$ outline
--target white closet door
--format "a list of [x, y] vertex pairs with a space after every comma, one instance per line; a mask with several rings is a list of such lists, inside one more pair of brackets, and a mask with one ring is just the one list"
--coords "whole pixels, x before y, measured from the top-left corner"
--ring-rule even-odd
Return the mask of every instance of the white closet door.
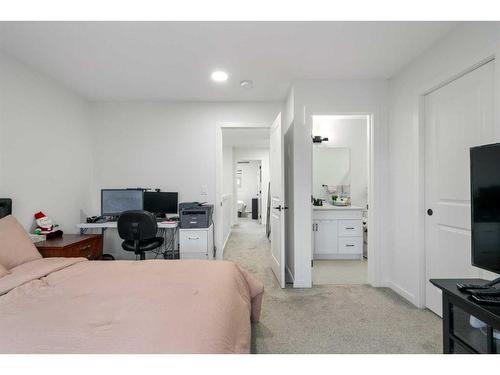
[[427, 281], [431, 278], [458, 278], [479, 277], [479, 270], [471, 266], [470, 177], [469, 147], [494, 142], [493, 123], [493, 98], [494, 62], [490, 62], [425, 96], [425, 180], [426, 222], [425, 226], [426, 276], [426, 306], [437, 314], [442, 315], [441, 292]]

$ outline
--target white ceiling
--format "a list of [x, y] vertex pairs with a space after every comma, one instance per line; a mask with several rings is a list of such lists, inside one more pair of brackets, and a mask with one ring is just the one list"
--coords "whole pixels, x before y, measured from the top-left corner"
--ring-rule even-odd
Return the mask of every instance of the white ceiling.
[[222, 128], [223, 144], [225, 146], [229, 146], [243, 148], [269, 148], [269, 128], [256, 128], [252, 129], [248, 128]]
[[[244, 101], [283, 100], [292, 82], [297, 79], [389, 78], [453, 28], [455, 22], [0, 22], [0, 49], [56, 79], [87, 98], [95, 100], [169, 100]], [[216, 84], [210, 80], [210, 73], [216, 69], [223, 69], [230, 74], [227, 84]], [[241, 89], [239, 80], [253, 79], [254, 89]]]

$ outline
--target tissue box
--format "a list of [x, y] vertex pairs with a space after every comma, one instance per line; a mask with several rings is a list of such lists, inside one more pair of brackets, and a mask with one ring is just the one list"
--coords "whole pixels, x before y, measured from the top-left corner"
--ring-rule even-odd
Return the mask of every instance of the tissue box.
[[29, 234], [30, 237], [33, 243], [36, 243], [41, 242], [46, 240], [46, 235], [38, 234]]

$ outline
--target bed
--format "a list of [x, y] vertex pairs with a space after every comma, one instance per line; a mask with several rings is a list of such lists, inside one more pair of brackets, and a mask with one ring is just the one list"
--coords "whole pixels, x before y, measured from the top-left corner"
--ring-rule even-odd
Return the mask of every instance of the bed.
[[[0, 272], [0, 353], [250, 353], [251, 323], [259, 320], [263, 286], [247, 272], [234, 263], [225, 261], [186, 261], [158, 260], [136, 261], [89, 261], [83, 258], [42, 258], [34, 252], [28, 257], [28, 247], [36, 248], [30, 243], [11, 238], [13, 233], [19, 238], [21, 231], [9, 232], [7, 241], [2, 241], [7, 232], [5, 222], [0, 219], [0, 262], [3, 266]], [[16, 262], [8, 261], [14, 246], [19, 250]]]

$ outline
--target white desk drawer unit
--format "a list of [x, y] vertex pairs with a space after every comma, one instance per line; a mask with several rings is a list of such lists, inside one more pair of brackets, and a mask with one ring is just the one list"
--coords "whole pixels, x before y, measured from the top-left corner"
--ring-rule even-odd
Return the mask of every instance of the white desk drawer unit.
[[213, 259], [213, 227], [211, 226], [208, 228], [184, 229], [179, 229], [179, 243], [180, 259]]
[[323, 206], [323, 207], [313, 207], [313, 234], [314, 242], [313, 259], [363, 259], [363, 238], [362, 207], [341, 207]]

